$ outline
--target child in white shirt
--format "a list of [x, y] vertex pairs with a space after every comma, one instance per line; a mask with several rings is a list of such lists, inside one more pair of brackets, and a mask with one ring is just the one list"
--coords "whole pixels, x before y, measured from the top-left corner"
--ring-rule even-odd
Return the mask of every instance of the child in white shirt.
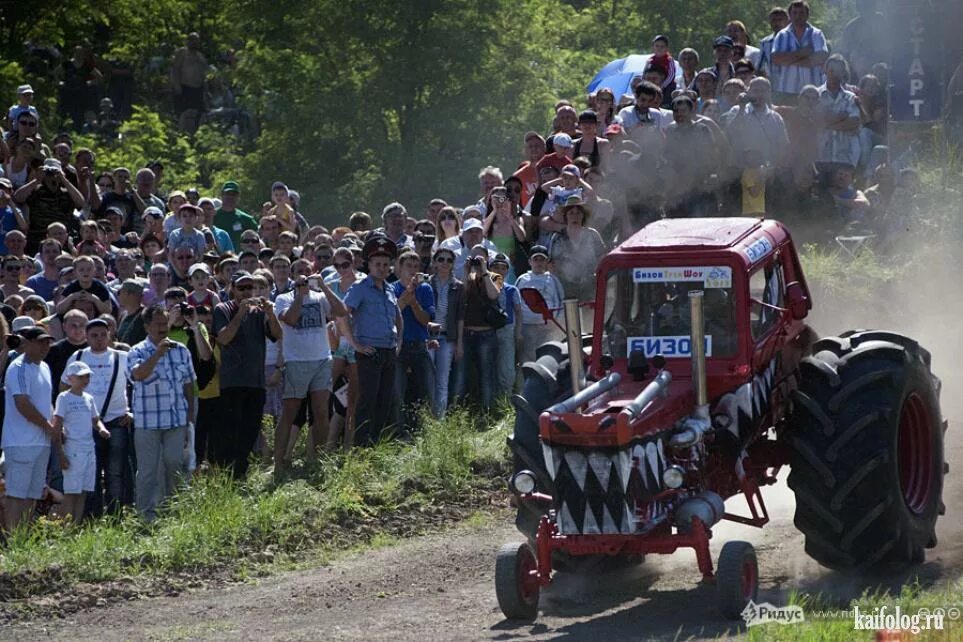
[[55, 403], [53, 424], [55, 429], [62, 431], [64, 441], [62, 465], [64, 494], [63, 513], [69, 515], [74, 523], [79, 523], [83, 515], [85, 500], [85, 493], [94, 491], [96, 466], [93, 430], [97, 430], [101, 437], [109, 439], [110, 433], [101, 421], [93, 396], [84, 391], [90, 382], [91, 369], [83, 361], [74, 361], [68, 364], [65, 372], [71, 388], [59, 394]]

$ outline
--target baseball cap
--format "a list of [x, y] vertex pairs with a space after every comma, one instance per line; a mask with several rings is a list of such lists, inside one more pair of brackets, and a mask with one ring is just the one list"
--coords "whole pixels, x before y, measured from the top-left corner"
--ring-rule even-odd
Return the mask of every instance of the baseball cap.
[[405, 207], [399, 202], [393, 202], [388, 204], [383, 208], [382, 215], [383, 219], [389, 215], [395, 214], [406, 215], [407, 211]]
[[72, 361], [67, 366], [65, 370], [65, 376], [83, 376], [90, 375], [92, 372], [89, 366], [82, 361]]
[[530, 248], [529, 256], [532, 257], [539, 255], [543, 256], [548, 258], [548, 251], [546, 247], [542, 245], [535, 245]]
[[573, 147], [573, 143], [571, 138], [568, 134], [562, 133], [556, 133], [552, 139], [552, 144], [554, 147], [569, 148]]
[[462, 234], [473, 229], [483, 229], [483, 225], [481, 221], [476, 218], [469, 218], [464, 220], [461, 231]]
[[33, 341], [36, 340], [52, 340], [55, 338], [48, 334], [44, 328], [35, 325], [30, 327], [26, 327], [17, 332], [24, 339]]
[[209, 275], [211, 274], [210, 267], [206, 263], [201, 262], [192, 264], [188, 270], [188, 275], [192, 277], [194, 273], [199, 270], [205, 272], [205, 274]]
[[184, 198], [186, 200], [187, 198], [186, 193], [182, 190], [175, 190], [170, 192], [168, 196], [168, 201], [173, 198], [178, 197]]
[[89, 321], [86, 325], [86, 331], [94, 328], [101, 327], [108, 329], [109, 325], [105, 319], [99, 318], [94, 318]]
[[17, 95], [22, 95], [35, 92], [30, 84], [25, 84], [17, 87]]
[[567, 173], [579, 178], [581, 177], [581, 171], [575, 164], [569, 164], [564, 166], [561, 170], [563, 174]]
[[34, 319], [28, 316], [17, 316], [11, 324], [11, 328], [14, 333], [19, 333], [22, 329], [33, 327], [37, 324]]
[[140, 281], [133, 279], [126, 279], [121, 285], [119, 289], [120, 292], [125, 292], [138, 295], [142, 295], [144, 290], [144, 285]]
[[123, 211], [119, 207], [115, 206], [108, 206], [105, 210], [105, 217], [111, 214], [115, 214], [123, 218], [125, 215]]
[[226, 181], [222, 187], [221, 192], [232, 192], [239, 193], [240, 189], [238, 183], [235, 181]]
[[244, 270], [237, 270], [233, 275], [231, 281], [235, 285], [244, 280], [250, 281], [253, 280], [252, 275], [248, 272]]
[[161, 209], [155, 206], [149, 206], [145, 208], [143, 213], [143, 217], [147, 217], [149, 216], [158, 219], [164, 218], [164, 214]]
[[13, 189], [13, 185], [11, 181], [7, 178], [5, 177], [0, 177], [0, 187], [2, 187], [11, 190]]
[[61, 170], [62, 168], [61, 164], [59, 160], [54, 158], [47, 158], [43, 164], [43, 170]]
[[496, 253], [489, 261], [489, 267], [490, 267], [496, 264], [501, 264], [510, 267], [510, 263], [509, 259], [505, 254], [501, 253]]
[[274, 190], [281, 189], [288, 191], [288, 188], [285, 183], [284, 183], [280, 181], [276, 181], [272, 183], [271, 189], [272, 193]]
[[713, 47], [720, 47], [720, 46], [732, 48], [734, 47], [734, 42], [730, 36], [724, 35], [716, 37], [713, 43]]

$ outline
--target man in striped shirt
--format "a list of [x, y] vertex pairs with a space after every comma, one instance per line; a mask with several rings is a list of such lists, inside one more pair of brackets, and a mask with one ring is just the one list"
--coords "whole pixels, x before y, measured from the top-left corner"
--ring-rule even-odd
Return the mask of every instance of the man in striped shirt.
[[182, 458], [188, 431], [187, 424], [193, 421], [195, 400], [194, 385], [195, 376], [190, 353], [184, 345], [168, 339], [169, 325], [168, 312], [161, 303], [144, 309], [143, 315], [148, 337], [130, 349], [127, 362], [127, 375], [133, 386], [134, 441], [137, 460], [136, 485], [136, 509], [146, 520], [154, 521], [157, 505], [173, 492], [182, 475]]
[[829, 55], [827, 43], [822, 31], [809, 24], [810, 10], [808, 3], [804, 0], [794, 0], [788, 7], [790, 24], [776, 35], [772, 44], [771, 73], [775, 101], [779, 104], [792, 104], [803, 87], [810, 84], [818, 86], [823, 84], [824, 80], [823, 66]]

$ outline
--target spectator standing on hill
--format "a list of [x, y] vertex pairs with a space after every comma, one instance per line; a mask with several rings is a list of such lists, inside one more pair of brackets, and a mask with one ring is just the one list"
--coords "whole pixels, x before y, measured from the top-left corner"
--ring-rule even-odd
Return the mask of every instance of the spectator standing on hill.
[[174, 108], [180, 119], [181, 128], [190, 131], [196, 128], [200, 116], [205, 110], [204, 96], [205, 82], [208, 69], [208, 62], [200, 50], [200, 37], [198, 33], [192, 32], [187, 35], [185, 45], [175, 52], [171, 70], [171, 87], [174, 94]]
[[395, 371], [399, 344], [403, 336], [403, 324], [401, 312], [393, 289], [386, 281], [397, 253], [397, 246], [386, 237], [376, 236], [366, 242], [363, 254], [368, 264], [368, 276], [351, 286], [343, 300], [352, 319], [352, 325], [344, 327], [349, 344], [355, 350], [360, 387], [356, 418], [355, 444], [366, 446], [372, 445], [381, 439], [389, 421], [391, 404], [387, 402], [395, 396]]
[[34, 503], [43, 497], [47, 479], [47, 465], [52, 452], [59, 458], [63, 456], [58, 433], [51, 424], [53, 388], [50, 370], [44, 360], [53, 338], [41, 328], [32, 326], [19, 331], [20, 345], [18, 349], [20, 353], [7, 368], [5, 383], [5, 411], [1, 445], [7, 462], [4, 478], [6, 488], [5, 508], [6, 528], [9, 533], [20, 524], [30, 521], [34, 513]]
[[183, 475], [183, 454], [189, 424], [195, 415], [194, 372], [189, 351], [185, 346], [168, 338], [169, 328], [168, 312], [162, 303], [148, 308], [143, 312], [148, 334], [147, 339], [133, 346], [128, 354], [127, 373], [133, 387], [134, 443], [137, 460], [136, 483], [136, 509], [148, 522], [157, 518], [157, 505], [174, 492]]
[[789, 24], [789, 16], [787, 11], [781, 7], [773, 7], [769, 13], [768, 17], [771, 33], [764, 37], [759, 44], [759, 59], [756, 65], [757, 72], [767, 77], [771, 77], [771, 71], [773, 47], [775, 36]]
[[771, 75], [775, 99], [778, 104], [794, 104], [797, 96], [804, 86], [811, 84], [819, 86], [824, 82], [823, 66], [829, 55], [828, 46], [823, 32], [809, 23], [810, 9], [808, 2], [804, 0], [795, 0], [789, 4], [788, 11], [790, 24], [775, 35], [772, 46]]
[[292, 427], [299, 410], [306, 399], [310, 400], [312, 421], [308, 435], [306, 460], [314, 462], [320, 449], [328, 443], [328, 405], [332, 384], [332, 359], [327, 329], [328, 318], [345, 316], [346, 310], [342, 302], [319, 277], [309, 284], [311, 266], [308, 261], [299, 258], [291, 267], [294, 283], [293, 290], [279, 295], [274, 304], [275, 313], [281, 323], [284, 363], [282, 367], [284, 382], [282, 415], [275, 434], [275, 473], [281, 471], [290, 457], [299, 427]]
[[221, 347], [221, 364], [220, 387], [224, 421], [210, 434], [211, 462], [230, 466], [235, 479], [244, 478], [248, 469], [248, 460], [260, 431], [266, 392], [265, 369], [265, 340], [277, 341], [283, 334], [270, 299], [252, 296], [256, 282], [250, 273], [240, 270], [232, 275], [231, 300], [218, 304], [214, 311], [214, 326], [217, 342]]

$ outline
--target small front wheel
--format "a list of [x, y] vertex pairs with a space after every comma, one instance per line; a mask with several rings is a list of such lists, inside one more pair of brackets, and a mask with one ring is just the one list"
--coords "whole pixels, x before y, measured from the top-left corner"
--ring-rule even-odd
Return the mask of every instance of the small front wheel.
[[754, 548], [750, 543], [742, 541], [730, 541], [724, 545], [720, 554], [716, 576], [718, 602], [722, 614], [729, 619], [738, 619], [749, 602], [757, 600], [758, 588], [758, 564]]
[[540, 587], [537, 576], [537, 563], [532, 549], [528, 543], [505, 544], [497, 553], [495, 576], [495, 586], [498, 603], [506, 619], [533, 621], [537, 616]]

